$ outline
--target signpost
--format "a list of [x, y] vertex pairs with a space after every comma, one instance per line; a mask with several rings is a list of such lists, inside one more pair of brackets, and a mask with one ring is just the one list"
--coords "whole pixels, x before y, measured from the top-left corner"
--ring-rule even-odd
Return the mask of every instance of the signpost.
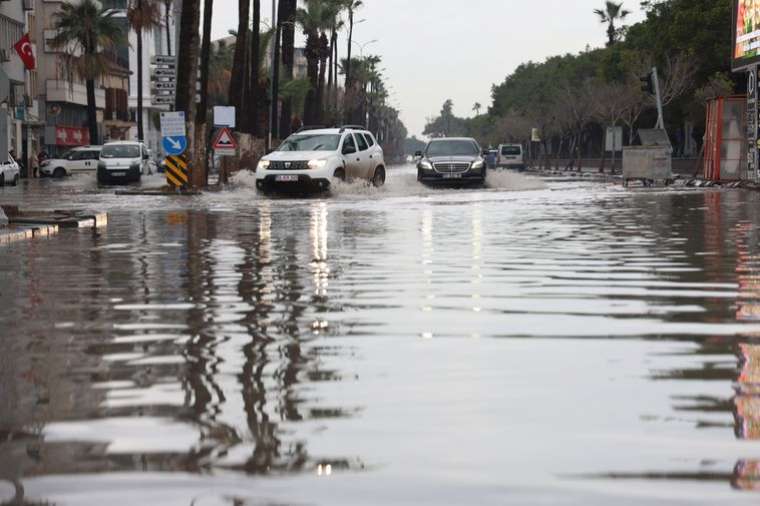
[[612, 152], [612, 171], [614, 175], [616, 165], [616, 153], [623, 150], [623, 127], [608, 127], [606, 133], [606, 144], [605, 149]]
[[185, 115], [184, 111], [178, 111], [176, 112], [169, 112], [161, 113], [160, 117], [162, 141], [162, 147], [167, 155], [181, 155], [187, 150], [188, 144], [186, 133]]
[[221, 129], [217, 135], [212, 146], [215, 153], [221, 156], [236, 156], [238, 145], [236, 140], [230, 129], [225, 127], [226, 128]]

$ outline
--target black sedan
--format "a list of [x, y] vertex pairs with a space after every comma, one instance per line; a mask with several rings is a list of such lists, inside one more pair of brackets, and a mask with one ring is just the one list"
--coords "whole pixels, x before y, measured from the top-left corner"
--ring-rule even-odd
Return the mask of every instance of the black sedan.
[[424, 184], [443, 184], [455, 186], [468, 185], [481, 185], [485, 183], [487, 172], [487, 165], [478, 142], [471, 138], [442, 138], [435, 139], [428, 143], [424, 152], [418, 152], [417, 179]]

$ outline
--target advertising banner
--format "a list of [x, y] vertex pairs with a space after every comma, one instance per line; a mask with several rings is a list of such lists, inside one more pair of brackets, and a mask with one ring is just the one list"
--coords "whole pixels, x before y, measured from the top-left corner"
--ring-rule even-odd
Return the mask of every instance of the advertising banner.
[[752, 64], [760, 61], [760, 0], [734, 0], [733, 7], [733, 43], [732, 66], [733, 70], [742, 70]]

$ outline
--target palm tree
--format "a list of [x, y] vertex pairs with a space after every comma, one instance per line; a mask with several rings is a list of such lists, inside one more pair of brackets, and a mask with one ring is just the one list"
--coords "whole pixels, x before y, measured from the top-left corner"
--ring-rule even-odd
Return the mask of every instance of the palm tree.
[[[283, 91], [285, 86], [294, 79], [295, 41], [295, 32], [297, 5], [297, 0], [280, 0], [280, 7], [279, 16], [282, 27], [282, 38], [281, 59], [284, 67], [283, 84]], [[291, 128], [293, 108], [293, 97], [283, 93], [283, 102], [281, 110], [279, 125], [280, 125], [280, 134], [283, 139], [291, 134]]]
[[324, 25], [324, 5], [321, 0], [307, 0], [306, 9], [299, 8], [296, 15], [298, 23], [302, 26], [306, 41], [305, 54], [307, 61], [307, 73], [311, 86], [306, 98], [304, 113], [304, 122], [308, 125], [314, 125], [320, 122], [319, 99], [319, 64], [322, 53], [320, 41], [320, 31]]
[[[180, 111], [185, 111], [187, 128], [189, 149], [193, 159], [202, 159], [198, 147], [204, 142], [202, 129], [197, 133], [195, 126], [195, 101], [198, 66], [199, 48], [200, 0], [182, 0], [182, 10], [180, 20], [180, 32], [177, 47], [177, 68], [175, 110]], [[191, 179], [193, 187], [199, 187], [205, 184], [205, 174], [200, 168], [194, 167], [191, 173]]]
[[245, 101], [247, 105], [248, 113], [246, 116], [248, 120], [245, 130], [257, 137], [260, 133], [260, 105], [261, 99], [260, 90], [260, 73], [261, 67], [260, 63], [261, 35], [260, 31], [261, 19], [261, 0], [253, 0], [252, 24], [251, 31], [250, 51], [251, 59], [248, 89], [248, 95]]
[[247, 36], [249, 32], [249, 24], [250, 0], [239, 0], [239, 20], [236, 38], [235, 48], [229, 94], [230, 104], [236, 107], [236, 123], [243, 126], [245, 118], [243, 112], [244, 91], [247, 73], [247, 67], [246, 63], [248, 58]]
[[144, 140], [143, 103], [143, 82], [144, 78], [143, 74], [143, 36], [145, 32], [152, 32], [156, 27], [160, 26], [161, 20], [161, 10], [159, 4], [153, 0], [130, 0], [127, 11], [127, 17], [131, 27], [135, 31], [137, 40], [137, 116], [138, 140]]
[[476, 114], [476, 116], [480, 116], [480, 112], [482, 108], [482, 105], [478, 102], [476, 102], [473, 107], [473, 110]]
[[212, 16], [214, 0], [204, 0], [203, 24], [201, 48], [200, 75], [200, 101], [197, 112], [197, 123], [202, 124], [207, 122], [208, 99], [211, 41]]
[[618, 20], [623, 21], [631, 12], [622, 8], [623, 3], [617, 3], [607, 0], [604, 9], [595, 9], [594, 12], [599, 18], [600, 22], [608, 24], [607, 32], [608, 38], [607, 46], [609, 47], [615, 44], [618, 38], [619, 30], [615, 24]]
[[319, 71], [319, 78], [317, 100], [317, 110], [319, 114], [319, 123], [323, 122], [325, 110], [325, 80], [327, 61], [330, 54], [330, 47], [326, 33], [322, 30], [319, 40], [319, 60], [320, 64]]
[[346, 75], [345, 82], [345, 86], [346, 90], [349, 90], [351, 86], [352, 76], [351, 72], [352, 56], [353, 33], [354, 25], [354, 14], [356, 10], [360, 8], [363, 4], [363, 0], [343, 0], [343, 4], [348, 13], [349, 23], [349, 28], [347, 48], [347, 66], [345, 70]]
[[[127, 39], [115, 17], [116, 11], [102, 8], [92, 0], [83, 0], [77, 4], [63, 3], [60, 10], [53, 15], [54, 28], [57, 33], [50, 43], [55, 48], [65, 48], [65, 54], [69, 64], [68, 68], [74, 71], [85, 81], [87, 98], [87, 118], [91, 144], [99, 144], [95, 90], [95, 80], [107, 72], [109, 58], [105, 52], [113, 49]], [[68, 79], [73, 80], [71, 73]]]

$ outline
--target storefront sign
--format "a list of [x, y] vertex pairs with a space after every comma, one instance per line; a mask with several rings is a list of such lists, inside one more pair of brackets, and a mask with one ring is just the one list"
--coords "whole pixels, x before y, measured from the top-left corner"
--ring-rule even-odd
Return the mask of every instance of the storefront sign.
[[90, 141], [89, 131], [87, 128], [71, 127], [63, 127], [57, 126], [55, 129], [56, 140], [55, 144], [59, 146], [77, 146], [88, 145]]

